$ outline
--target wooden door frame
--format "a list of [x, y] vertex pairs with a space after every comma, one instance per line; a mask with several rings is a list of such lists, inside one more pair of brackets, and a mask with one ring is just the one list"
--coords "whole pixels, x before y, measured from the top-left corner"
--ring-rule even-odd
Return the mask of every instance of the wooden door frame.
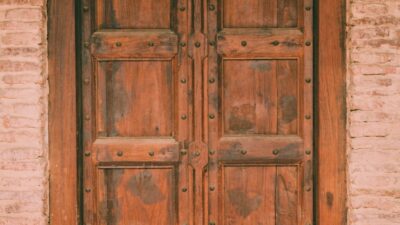
[[[315, 30], [318, 35], [315, 40], [315, 87], [315, 93], [317, 97], [315, 101], [315, 134], [316, 164], [315, 225], [343, 225], [347, 224], [346, 189], [346, 56], [345, 36], [346, 28], [345, 23], [346, 7], [345, 0], [315, 0], [314, 6], [315, 18]], [[75, 0], [48, 0], [48, 67], [50, 91], [49, 96], [49, 130], [50, 208], [50, 225], [69, 225], [78, 224], [79, 205], [78, 170], [77, 104], [76, 41], [76, 9]]]

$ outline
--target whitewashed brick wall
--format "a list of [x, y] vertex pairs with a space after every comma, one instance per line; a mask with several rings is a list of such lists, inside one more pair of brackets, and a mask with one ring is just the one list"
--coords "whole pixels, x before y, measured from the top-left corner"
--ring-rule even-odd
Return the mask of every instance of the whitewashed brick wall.
[[46, 15], [46, 0], [0, 0], [0, 225], [40, 225], [47, 224], [48, 206], [48, 191], [47, 166], [48, 162], [47, 143], [47, 109], [48, 95], [47, 76]]
[[349, 138], [348, 160], [349, 198], [349, 225], [400, 225], [400, 219], [400, 0], [353, 0], [348, 3], [348, 24], [349, 28], [348, 43], [348, 70]]

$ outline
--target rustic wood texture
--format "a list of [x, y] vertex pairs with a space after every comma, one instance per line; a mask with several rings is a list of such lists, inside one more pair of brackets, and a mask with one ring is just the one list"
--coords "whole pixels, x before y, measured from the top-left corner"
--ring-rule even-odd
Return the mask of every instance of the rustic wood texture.
[[169, 168], [130, 168], [119, 167], [117, 168], [101, 168], [99, 172], [99, 181], [101, 182], [98, 193], [99, 197], [97, 202], [99, 210], [99, 225], [130, 225], [135, 224], [176, 225], [176, 218], [174, 212], [176, 211], [175, 190], [174, 192], [176, 179], [173, 167]]
[[171, 0], [137, 0], [133, 1], [121, 0], [98, 0], [96, 9], [97, 27], [101, 29], [109, 28], [116, 29], [164, 28], [170, 28], [171, 20]]
[[318, 128], [318, 140], [317, 144], [318, 150], [318, 166], [317, 171], [318, 175], [317, 190], [317, 221], [319, 225], [343, 225], [347, 223], [346, 190], [346, 75], [345, 16], [346, 10], [345, 1], [339, 0], [334, 1], [319, 1], [317, 7], [319, 24], [318, 29], [318, 80], [318, 119], [319, 123]]
[[298, 17], [299, 11], [298, 4], [298, 0], [223, 0], [223, 27], [228, 28], [273, 28], [296, 27], [298, 23]]
[[97, 73], [98, 79], [98, 91], [97, 107], [102, 110], [97, 110], [97, 117], [98, 131], [99, 135], [103, 134], [108, 137], [129, 137], [152, 136], [173, 136], [173, 96], [174, 92], [173, 83], [174, 78], [171, 61], [103, 61], [98, 63]]
[[78, 194], [77, 185], [77, 140], [76, 133], [77, 129], [76, 122], [76, 77], [75, 68], [76, 63], [75, 38], [75, 2], [68, 0], [50, 0], [48, 3], [48, 14], [49, 18], [48, 27], [49, 31], [48, 42], [48, 53], [49, 65], [48, 69], [49, 81], [49, 157], [50, 197], [49, 201], [50, 219], [52, 225], [78, 224], [78, 205], [77, 198]]

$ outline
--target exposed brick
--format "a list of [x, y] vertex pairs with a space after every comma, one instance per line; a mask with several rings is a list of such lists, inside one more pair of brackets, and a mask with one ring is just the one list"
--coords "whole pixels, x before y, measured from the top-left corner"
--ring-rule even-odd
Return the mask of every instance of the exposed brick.
[[48, 190], [47, 163], [48, 159], [47, 152], [47, 94], [46, 67], [47, 63], [46, 36], [47, 23], [46, 18], [46, 0], [0, 0], [0, 225], [43, 225], [48, 224]]
[[349, 27], [348, 38], [348, 73], [349, 77], [348, 118], [349, 155], [348, 162], [349, 200], [348, 204], [349, 208], [348, 222], [352, 225], [395, 225], [400, 224], [400, 108], [400, 33], [398, 27], [400, 23], [400, 2], [395, 0], [355, 0], [349, 1], [348, 8], [349, 13], [348, 20]]

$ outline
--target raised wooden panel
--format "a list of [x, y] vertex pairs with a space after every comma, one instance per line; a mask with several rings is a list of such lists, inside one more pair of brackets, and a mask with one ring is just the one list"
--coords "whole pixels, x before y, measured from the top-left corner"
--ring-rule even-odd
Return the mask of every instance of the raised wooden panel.
[[297, 60], [252, 59], [250, 60], [224, 60], [223, 67], [223, 129], [225, 135], [240, 134], [297, 134], [298, 110], [298, 77]]
[[257, 224], [268, 225], [298, 225], [298, 201], [299, 191], [297, 166], [252, 165], [227, 165], [223, 168], [222, 183], [222, 202], [223, 220], [222, 224], [229, 225], [253, 225]]
[[101, 29], [108, 28], [133, 29], [156, 28], [171, 28], [171, 0], [97, 0], [96, 13], [97, 27]]
[[166, 136], [173, 136], [173, 79], [172, 61], [142, 61], [102, 61], [98, 63], [97, 92], [98, 97], [97, 104], [98, 133], [104, 136], [113, 137]]
[[98, 193], [99, 225], [130, 225], [135, 224], [158, 225], [175, 225], [177, 220], [176, 215], [176, 179], [173, 168], [156, 168], [101, 168], [99, 172], [99, 189]]
[[298, 23], [299, 12], [298, 7], [298, 0], [223, 0], [223, 27], [228, 28], [274, 28], [278, 27], [281, 28], [296, 27]]

